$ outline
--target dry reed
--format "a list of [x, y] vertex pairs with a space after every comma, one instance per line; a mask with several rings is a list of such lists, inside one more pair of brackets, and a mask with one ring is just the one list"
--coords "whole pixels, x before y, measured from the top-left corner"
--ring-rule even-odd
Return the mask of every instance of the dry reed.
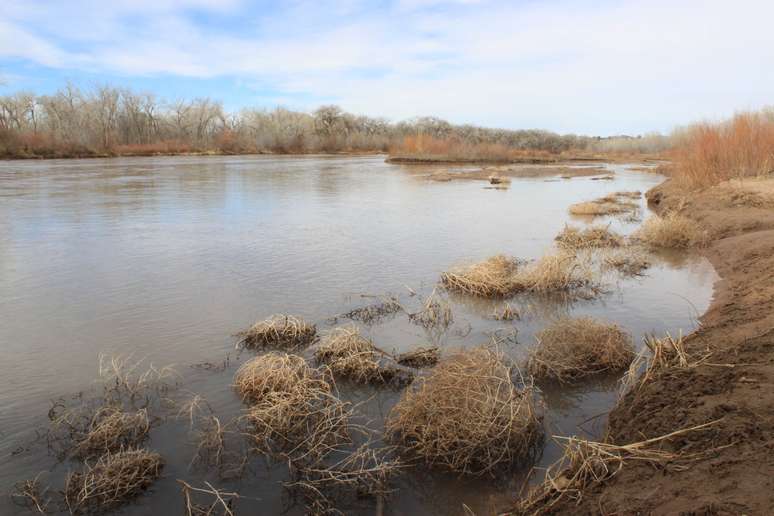
[[117, 402], [125, 399], [133, 404], [142, 398], [148, 406], [152, 397], [158, 397], [176, 386], [180, 376], [175, 370], [173, 366], [158, 368], [151, 363], [146, 369], [142, 369], [143, 360], [133, 361], [131, 355], [125, 356], [107, 356], [100, 353], [99, 360], [99, 381], [105, 389], [105, 397]]
[[439, 297], [435, 290], [425, 299], [421, 309], [417, 312], [408, 315], [410, 322], [421, 326], [427, 330], [441, 333], [446, 331], [454, 322], [454, 316], [448, 299], [443, 299]]
[[652, 247], [669, 248], [686, 248], [705, 245], [708, 239], [706, 234], [697, 223], [686, 217], [674, 213], [670, 213], [662, 217], [654, 215], [647, 219], [640, 229], [634, 234], [635, 238]]
[[248, 463], [247, 451], [243, 449], [233, 450], [233, 446], [228, 446], [227, 437], [240, 433], [234, 428], [239, 420], [223, 423], [214, 413], [204, 417], [200, 417], [192, 429], [192, 439], [196, 446], [196, 451], [189, 467], [201, 466], [215, 468], [218, 473], [219, 478], [224, 479], [238, 478], [242, 476]]
[[410, 367], [417, 368], [427, 367], [435, 365], [440, 360], [440, 348], [436, 346], [428, 347], [429, 348], [421, 347], [411, 351], [403, 353], [397, 356], [396, 360], [399, 364]]
[[291, 464], [291, 474], [292, 480], [284, 483], [285, 487], [301, 495], [305, 502], [309, 514], [345, 514], [337, 508], [349, 499], [376, 498], [379, 505], [392, 492], [389, 486], [391, 480], [403, 466], [398, 459], [389, 457], [393, 454], [391, 448], [374, 448], [371, 442], [367, 442], [350, 453], [345, 453], [343, 458], [330, 465], [316, 464]]
[[93, 464], [86, 462], [82, 471], [70, 473], [66, 479], [64, 491], [65, 501], [69, 511], [74, 514], [106, 511], [122, 505], [143, 492], [159, 477], [163, 466], [163, 460], [159, 454], [142, 449], [128, 449], [122, 451], [104, 454]]
[[685, 349], [685, 340], [681, 333], [676, 339], [667, 333], [664, 337], [658, 338], [651, 336], [644, 338], [645, 347], [637, 356], [622, 379], [618, 397], [623, 397], [628, 393], [636, 391], [648, 382], [656, 375], [664, 371], [668, 371], [672, 369], [687, 369], [696, 367], [706, 362], [711, 353], [708, 349], [699, 353], [695, 352], [690, 354]]
[[508, 303], [505, 303], [505, 305], [499, 309], [495, 309], [491, 315], [492, 319], [500, 321], [509, 321], [521, 318], [520, 313], [515, 309]]
[[560, 248], [569, 250], [604, 247], [620, 247], [625, 242], [622, 236], [610, 230], [609, 226], [593, 226], [584, 229], [566, 225], [562, 232], [557, 235], [555, 239]]
[[542, 427], [533, 405], [531, 386], [517, 387], [512, 381], [513, 367], [504, 360], [502, 353], [489, 347], [482, 346], [473, 349], [460, 351], [442, 360], [429, 376], [418, 378], [413, 387], [406, 391], [390, 413], [386, 425], [386, 433], [389, 439], [403, 446], [406, 455], [425, 463], [458, 473], [475, 475], [490, 474], [531, 457], [538, 446], [542, 436]]
[[[184, 512], [185, 516], [235, 516], [235, 503], [240, 497], [239, 493], [219, 490], [212, 486], [209, 482], [205, 482], [205, 488], [198, 488], [191, 485], [184, 481], [178, 479], [177, 481], [181, 486], [181, 490], [184, 501]], [[201, 499], [206, 497], [208, 501], [202, 504]]]
[[630, 335], [614, 324], [606, 324], [587, 317], [575, 318], [564, 317], [557, 320], [549, 326], [536, 334], [537, 344], [529, 352], [526, 369], [538, 380], [552, 380], [562, 382], [573, 382], [594, 375], [607, 372], [624, 371], [635, 357]]
[[552, 513], [552, 508], [563, 499], [568, 498], [580, 504], [584, 492], [611, 479], [621, 471], [628, 462], [646, 462], [658, 467], [665, 467], [672, 463], [691, 459], [691, 455], [683, 455], [659, 449], [656, 445], [683, 434], [705, 428], [717, 422], [713, 421], [704, 424], [672, 432], [666, 435], [620, 446], [607, 443], [589, 441], [575, 437], [555, 437], [566, 441], [564, 455], [547, 470], [543, 483], [532, 489], [507, 515], [535, 515]]
[[14, 490], [11, 494], [11, 498], [15, 504], [26, 509], [31, 512], [37, 512], [41, 514], [47, 514], [50, 512], [55, 512], [51, 506], [52, 500], [48, 494], [49, 486], [43, 487], [40, 481], [40, 473], [35, 478], [23, 481], [15, 484]]
[[248, 329], [237, 334], [240, 339], [240, 345], [250, 348], [260, 348], [271, 347], [289, 350], [295, 350], [309, 344], [316, 338], [316, 326], [292, 315], [276, 314], [264, 320], [256, 323]]
[[448, 290], [484, 297], [502, 297], [507, 296], [518, 290], [520, 286], [515, 277], [521, 263], [517, 259], [501, 255], [496, 255], [476, 264], [451, 270], [442, 274], [440, 280], [441, 284]]
[[376, 347], [371, 340], [362, 336], [359, 329], [354, 326], [336, 328], [326, 335], [315, 351], [315, 358], [319, 363], [327, 365], [334, 376], [365, 384], [407, 383], [413, 379], [413, 374], [398, 367], [390, 356]]

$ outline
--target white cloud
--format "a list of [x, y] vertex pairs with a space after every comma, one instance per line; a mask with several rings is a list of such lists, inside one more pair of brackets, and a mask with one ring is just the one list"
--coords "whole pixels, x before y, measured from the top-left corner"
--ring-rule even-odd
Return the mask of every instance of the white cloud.
[[[612, 133], [667, 129], [674, 124], [772, 102], [774, 87], [774, 33], [769, 29], [774, 3], [762, 0], [739, 0], [732, 5], [718, 0], [673, 2], [664, 0], [614, 1], [492, 2], [425, 0], [401, 0], [391, 8], [373, 11], [365, 1], [283, 3], [269, 11], [236, 1], [220, 2], [215, 0], [88, 2], [20, 2], [9, 0], [0, 9], [0, 56], [19, 58], [51, 67], [93, 70], [132, 75], [165, 74], [205, 78], [232, 76], [270, 86], [281, 97], [296, 98], [300, 94], [337, 100], [346, 109], [398, 118], [428, 113], [456, 121], [516, 127], [542, 127], [563, 131]], [[207, 16], [234, 17], [234, 27], [207, 24]], [[206, 13], [193, 18], [191, 11]]]

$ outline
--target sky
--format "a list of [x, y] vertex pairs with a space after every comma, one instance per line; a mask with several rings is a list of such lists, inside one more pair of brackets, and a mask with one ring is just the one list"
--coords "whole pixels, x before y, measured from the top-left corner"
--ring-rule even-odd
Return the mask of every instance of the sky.
[[679, 125], [701, 120], [716, 120], [736, 112], [774, 104], [774, 0], [422, 0], [368, 1], [287, 0], [279, 2], [235, 0], [1, 0], [0, 11], [0, 95], [22, 90], [48, 94], [70, 81], [84, 88], [107, 83], [155, 93], [167, 100], [207, 96], [222, 101], [229, 112], [248, 107], [312, 110], [321, 104], [336, 104], [351, 112], [400, 120], [418, 116], [435, 116], [454, 122], [506, 128], [536, 128], [593, 135], [638, 134], [654, 131], [666, 132]]

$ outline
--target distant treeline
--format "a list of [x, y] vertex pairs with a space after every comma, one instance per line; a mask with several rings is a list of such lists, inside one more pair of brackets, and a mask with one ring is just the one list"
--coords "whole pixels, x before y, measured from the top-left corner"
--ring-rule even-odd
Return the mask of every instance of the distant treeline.
[[603, 138], [573, 135], [563, 135], [541, 130], [508, 130], [483, 128], [470, 125], [454, 125], [436, 118], [424, 117], [393, 123], [385, 119], [350, 114], [335, 106], [324, 106], [309, 114], [277, 107], [273, 110], [244, 109], [236, 113], [226, 113], [221, 102], [206, 98], [165, 102], [150, 93], [140, 93], [124, 88], [105, 86], [85, 90], [69, 85], [49, 96], [23, 92], [0, 97], [0, 157], [72, 157], [198, 153], [304, 153], [327, 152], [400, 152], [406, 148], [415, 149], [418, 141], [443, 141], [447, 147], [458, 149], [506, 149], [508, 153], [524, 153], [559, 154], [571, 150], [602, 152], [658, 152], [668, 146], [668, 138], [660, 136]]

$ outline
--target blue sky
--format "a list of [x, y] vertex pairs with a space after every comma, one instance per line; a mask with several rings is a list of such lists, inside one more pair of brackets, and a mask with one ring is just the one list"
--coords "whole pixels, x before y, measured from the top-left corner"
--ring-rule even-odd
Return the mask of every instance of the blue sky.
[[513, 128], [535, 128], [600, 135], [670, 130], [676, 125], [702, 119], [716, 119], [737, 111], [774, 104], [774, 3], [769, 0], [597, 0], [467, 0], [325, 1], [291, 0], [280, 2], [236, 0], [1, 0], [0, 5], [0, 94], [24, 89], [46, 94], [70, 81], [83, 86], [108, 83], [154, 92], [166, 99], [208, 96], [223, 101], [227, 109], [282, 106], [309, 111], [322, 103], [335, 103], [350, 111], [398, 120], [420, 115], [438, 116], [454, 122]]

